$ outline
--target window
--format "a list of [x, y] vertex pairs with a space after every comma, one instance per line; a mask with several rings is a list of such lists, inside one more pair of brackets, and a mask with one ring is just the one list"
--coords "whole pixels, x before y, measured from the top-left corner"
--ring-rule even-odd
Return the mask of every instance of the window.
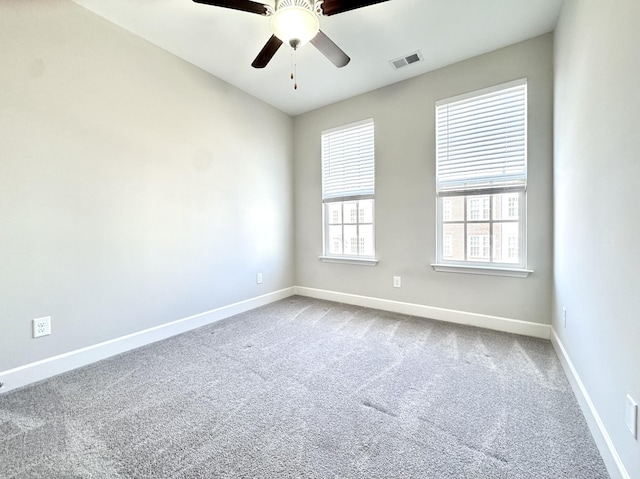
[[507, 258], [510, 259], [517, 259], [518, 257], [518, 245], [517, 236], [512, 235], [508, 235], [510, 236], [507, 236]]
[[478, 198], [469, 198], [469, 219], [476, 220], [484, 220], [488, 219], [489, 215], [489, 198], [485, 196]]
[[436, 265], [490, 267], [504, 269], [522, 269], [526, 267], [525, 218], [527, 152], [527, 80], [518, 80], [506, 84], [436, 102], [436, 184], [438, 213], [437, 228], [438, 245]]
[[451, 219], [452, 211], [452, 203], [451, 199], [445, 198], [442, 203], [443, 219], [443, 220], [447, 221]]
[[358, 250], [357, 245], [357, 238], [353, 237], [351, 239], [351, 246], [350, 253], [353, 254], [357, 254]]
[[443, 238], [443, 256], [446, 257], [451, 257], [452, 255], [452, 235], [444, 235]]
[[374, 121], [370, 119], [322, 132], [322, 182], [324, 253], [322, 257], [341, 258], [373, 259], [375, 255], [374, 242], [374, 203], [375, 181], [374, 158]]
[[507, 199], [507, 217], [510, 218], [517, 218], [518, 214], [518, 197], [515, 195], [505, 195]]
[[478, 259], [488, 259], [489, 257], [490, 243], [488, 235], [469, 235], [469, 239], [468, 243], [469, 249], [468, 257]]

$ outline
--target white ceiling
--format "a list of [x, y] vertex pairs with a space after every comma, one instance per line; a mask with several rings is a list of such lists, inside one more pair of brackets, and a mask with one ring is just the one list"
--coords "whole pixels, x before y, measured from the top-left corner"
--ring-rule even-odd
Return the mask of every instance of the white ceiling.
[[[552, 31], [555, 27], [563, 0], [393, 0], [320, 19], [322, 31], [351, 57], [351, 63], [339, 70], [309, 43], [297, 51], [297, 91], [290, 80], [291, 64], [290, 48], [283, 45], [265, 69], [255, 69], [249, 66], [270, 36], [269, 18], [245, 12], [195, 3], [191, 0], [72, 0], [78, 4], [291, 115], [296, 115], [490, 51]], [[388, 61], [417, 51], [423, 54], [424, 60], [395, 71]], [[273, 5], [273, 0], [262, 1]]]

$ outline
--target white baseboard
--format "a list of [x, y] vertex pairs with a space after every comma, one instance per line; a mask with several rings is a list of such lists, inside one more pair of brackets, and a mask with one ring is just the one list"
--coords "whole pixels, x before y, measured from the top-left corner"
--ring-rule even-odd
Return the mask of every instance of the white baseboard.
[[631, 479], [588, 393], [556, 332], [548, 325], [519, 320], [466, 312], [325, 290], [295, 286], [242, 301], [114, 339], [0, 372], [0, 380], [4, 385], [0, 392], [3, 393], [160, 340], [165, 339], [296, 294], [321, 299], [459, 324], [468, 325], [551, 340], [567, 376], [580, 403], [610, 474], [618, 472], [621, 479]]
[[549, 325], [535, 323], [514, 319], [440, 308], [416, 304], [337, 292], [297, 286], [294, 292], [299, 295], [371, 308], [459, 324], [468, 325], [505, 332], [545, 339], [549, 339], [551, 329]]
[[31, 363], [12, 369], [0, 372], [0, 382], [4, 383], [4, 387], [0, 391], [2, 393], [66, 372], [91, 363], [192, 330], [197, 328], [261, 306], [280, 300], [295, 294], [295, 287], [290, 287], [211, 310], [141, 331], [55, 356]]
[[608, 433], [604, 424], [599, 415], [597, 410], [590, 397], [588, 392], [555, 330], [551, 327], [551, 341], [563, 367], [588, 423], [595, 441], [599, 449], [608, 471], [612, 478], [631, 479]]
[[3, 393], [77, 368], [208, 324], [273, 302], [290, 296], [294, 294], [427, 318], [547, 339], [550, 337], [550, 327], [546, 325], [511, 319], [388, 300], [304, 287], [292, 287], [239, 302], [107, 341], [24, 365], [16, 368], [0, 372], [0, 380], [4, 385], [0, 392]]

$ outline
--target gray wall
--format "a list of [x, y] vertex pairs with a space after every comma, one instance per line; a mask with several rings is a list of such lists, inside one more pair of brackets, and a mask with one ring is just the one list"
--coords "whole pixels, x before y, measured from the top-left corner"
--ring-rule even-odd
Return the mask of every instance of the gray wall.
[[[553, 309], [553, 325], [572, 360], [631, 477], [640, 478], [640, 442], [632, 438], [625, 428], [625, 395], [630, 394], [640, 402], [640, 258], [638, 243], [640, 236], [640, 92], [638, 80], [640, 76], [640, 2], [633, 0], [602, 1], [594, 2], [566, 0], [556, 34], [555, 61], [555, 160], [554, 164], [555, 226], [555, 299]], [[567, 327], [563, 328], [561, 309], [567, 308]]]
[[[291, 118], [70, 2], [61, 0], [2, 0], [0, 10], [0, 371], [293, 285], [292, 126]], [[53, 317], [53, 335], [31, 340], [30, 319], [47, 315]], [[264, 283], [256, 286], [255, 273], [264, 273]]]
[[[549, 324], [552, 281], [552, 72], [553, 36], [549, 34], [499, 50], [296, 117], [294, 123], [295, 191], [296, 211], [296, 263], [297, 285], [445, 308]], [[526, 279], [434, 272], [430, 265], [435, 261], [435, 188], [434, 105], [437, 100], [523, 77], [528, 77], [529, 107], [528, 266], [536, 272]], [[370, 117], [374, 117], [376, 136], [376, 246], [379, 263], [375, 267], [321, 262], [317, 257], [322, 253], [320, 135], [322, 130]], [[402, 289], [392, 288], [392, 275], [402, 276]]]

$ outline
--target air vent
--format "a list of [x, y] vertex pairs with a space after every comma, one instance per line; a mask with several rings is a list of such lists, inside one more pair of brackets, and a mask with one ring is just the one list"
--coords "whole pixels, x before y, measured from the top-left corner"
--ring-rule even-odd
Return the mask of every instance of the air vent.
[[423, 57], [421, 51], [417, 51], [407, 55], [390, 61], [390, 63], [394, 69], [398, 70], [399, 69], [420, 61], [423, 61]]

